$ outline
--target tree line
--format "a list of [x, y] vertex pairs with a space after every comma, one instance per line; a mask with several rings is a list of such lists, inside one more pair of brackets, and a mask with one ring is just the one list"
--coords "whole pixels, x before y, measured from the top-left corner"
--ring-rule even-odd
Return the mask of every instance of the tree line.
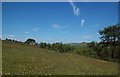
[[61, 42], [57, 42], [52, 44], [43, 42], [39, 43], [35, 43], [37, 42], [33, 39], [29, 38], [24, 42], [21, 42], [19, 41], [6, 38], [6, 41], [18, 42], [23, 44], [30, 45], [38, 46], [38, 47], [47, 49], [57, 51], [62, 53], [67, 52], [74, 51], [74, 49], [75, 47], [68, 44], [64, 44]]
[[45, 43], [43, 43], [43, 42], [39, 44], [40, 49], [41, 48], [45, 48], [56, 51], [64, 53], [65, 52], [75, 51], [74, 50], [74, 46], [72, 46], [68, 44], [64, 44], [60, 42], [54, 43], [53, 44]]
[[40, 44], [36, 43], [37, 42], [33, 39], [30, 38], [28, 39], [24, 42], [25, 44], [36, 45], [41, 48], [43, 48], [56, 51], [63, 53], [66, 52], [74, 51], [74, 46], [72, 46], [68, 44], [64, 44], [61, 42], [57, 42], [52, 44], [43, 42], [39, 43]]
[[96, 52], [97, 59], [98, 58], [106, 60], [110, 60], [120, 62], [120, 25], [118, 24], [115, 25], [106, 27], [104, 29], [100, 30], [99, 29], [99, 34], [102, 36], [100, 37], [101, 41], [99, 43], [95, 42], [94, 41], [88, 44], [89, 47], [95, 52]]
[[[54, 43], [53, 44], [42, 42], [38, 44], [35, 40], [30, 38], [25, 41], [24, 44], [36, 45], [37, 46], [41, 48], [43, 48], [56, 51], [63, 53], [66, 52], [78, 52], [76, 53], [80, 54], [93, 57], [105, 60], [120, 62], [120, 24], [116, 24], [116, 25], [109, 26], [104, 28], [103, 29], [98, 31], [101, 36], [100, 38], [101, 40], [102, 41], [98, 42], [93, 41], [89, 43], [88, 42], [86, 47], [82, 47], [78, 45], [76, 46], [75, 46], [68, 44], [64, 44], [60, 42]], [[8, 39], [5, 40], [17, 42], [19, 41]]]

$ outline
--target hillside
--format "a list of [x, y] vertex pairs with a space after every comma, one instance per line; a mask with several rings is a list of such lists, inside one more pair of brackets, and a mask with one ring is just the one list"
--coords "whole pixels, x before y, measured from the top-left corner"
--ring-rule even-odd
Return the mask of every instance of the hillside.
[[80, 43], [68, 43], [69, 45], [76, 46], [81, 46], [79, 47], [87, 46], [88, 43], [86, 42], [82, 42]]
[[3, 69], [2, 70], [4, 75], [10, 75], [8, 74], [15, 75], [40, 75], [38, 74], [47, 75], [114, 75], [118, 73], [118, 65], [117, 63], [109, 62], [97, 59], [91, 58], [85, 56], [74, 54], [61, 53], [53, 51], [47, 50], [48, 49], [43, 49], [33, 46], [25, 45], [21, 43], [10, 42], [8, 41], [3, 41], [2, 51], [3, 67], [2, 65]]

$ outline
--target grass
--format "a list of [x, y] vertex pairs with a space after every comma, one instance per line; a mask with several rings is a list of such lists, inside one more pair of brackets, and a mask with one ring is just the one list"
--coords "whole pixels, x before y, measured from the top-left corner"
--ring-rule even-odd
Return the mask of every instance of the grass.
[[113, 62], [109, 62], [97, 59], [84, 56], [75, 54], [61, 53], [53, 51], [47, 50], [48, 49], [43, 49], [33, 46], [26, 45], [18, 43], [13, 42], [3, 41], [2, 48], [2, 61], [3, 59], [2, 69], [3, 75], [117, 75], [118, 73], [118, 64]]
[[2, 74], [2, 41], [0, 39], [0, 77]]

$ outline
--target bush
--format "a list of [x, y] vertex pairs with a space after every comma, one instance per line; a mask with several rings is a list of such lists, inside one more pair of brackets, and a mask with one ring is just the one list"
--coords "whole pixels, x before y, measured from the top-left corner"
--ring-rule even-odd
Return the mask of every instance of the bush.
[[46, 48], [47, 46], [47, 44], [42, 42], [38, 45], [42, 48]]
[[60, 52], [64, 53], [65, 52], [74, 51], [74, 47], [67, 44], [63, 44], [60, 42], [61, 43], [58, 42], [56, 43], [51, 44], [47, 43], [49, 44], [45, 43], [41, 43], [38, 45], [42, 48], [46, 48], [49, 49]]

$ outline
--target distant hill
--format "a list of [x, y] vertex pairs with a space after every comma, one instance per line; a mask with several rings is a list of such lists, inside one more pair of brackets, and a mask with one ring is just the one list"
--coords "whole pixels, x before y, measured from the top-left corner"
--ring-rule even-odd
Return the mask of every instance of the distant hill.
[[83, 42], [81, 43], [68, 43], [69, 45], [76, 46], [81, 46], [79, 47], [87, 46], [88, 43], [87, 42]]

